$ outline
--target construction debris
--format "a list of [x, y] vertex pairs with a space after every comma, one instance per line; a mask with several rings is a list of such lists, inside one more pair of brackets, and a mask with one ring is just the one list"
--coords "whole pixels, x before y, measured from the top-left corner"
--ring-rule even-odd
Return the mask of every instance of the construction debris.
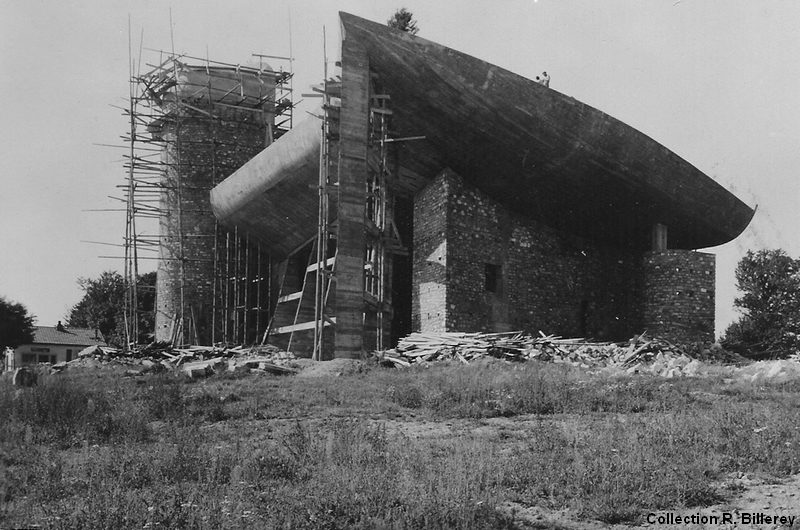
[[[498, 359], [508, 362], [537, 361], [579, 367], [590, 371], [617, 374], [648, 373], [668, 378], [714, 374], [758, 383], [764, 381], [777, 382], [800, 378], [800, 352], [785, 360], [753, 362], [716, 344], [700, 343], [677, 345], [660, 338], [649, 337], [644, 333], [622, 343], [590, 341], [582, 338], [566, 338], [540, 333], [536, 336], [520, 332], [490, 333], [432, 332], [418, 332], [401, 339], [396, 348], [371, 353], [371, 357], [383, 365], [401, 367], [424, 366], [434, 362], [455, 362], [467, 365], [483, 359]], [[319, 362], [297, 358], [291, 353], [270, 345], [249, 347], [195, 346], [172, 347], [167, 343], [154, 343], [133, 351], [124, 351], [115, 348], [92, 346], [82, 351], [75, 360], [50, 366], [51, 374], [75, 367], [127, 366], [124, 375], [132, 377], [160, 373], [176, 373], [195, 379], [226, 372], [285, 375], [302, 373], [304, 377], [358, 373], [366, 367], [362, 360], [347, 359]]]
[[663, 339], [646, 337], [644, 333], [631, 339], [628, 343], [592, 342], [582, 338], [567, 339], [540, 332], [540, 336], [534, 336], [520, 332], [488, 333], [427, 332], [423, 333], [414, 333], [401, 340], [396, 348], [374, 354], [379, 361], [402, 367], [446, 360], [458, 361], [465, 364], [486, 356], [517, 362], [534, 360], [538, 361], [567, 364], [588, 369], [611, 367], [623, 368], [627, 373], [648, 372], [670, 377], [695, 373], [700, 363], [706, 361], [716, 361], [731, 364], [748, 362], [745, 358], [722, 349], [718, 344], [710, 345], [695, 344], [678, 346]]
[[56, 364], [51, 367], [51, 372], [58, 372], [73, 367], [98, 367], [110, 364], [131, 366], [123, 374], [132, 377], [151, 373], [172, 372], [181, 373], [191, 378], [200, 378], [224, 371], [235, 372], [246, 371], [250, 373], [294, 374], [298, 371], [285, 365], [289, 362], [295, 360], [295, 356], [289, 352], [285, 352], [273, 346], [235, 347], [199, 346], [171, 347], [168, 343], [156, 342], [142, 348], [127, 352], [116, 348], [93, 346], [80, 352], [77, 359], [69, 362]]

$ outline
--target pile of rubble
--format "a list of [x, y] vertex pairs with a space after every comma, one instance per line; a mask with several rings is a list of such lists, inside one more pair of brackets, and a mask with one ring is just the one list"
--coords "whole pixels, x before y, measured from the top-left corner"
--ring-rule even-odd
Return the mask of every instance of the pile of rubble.
[[568, 364], [589, 369], [612, 367], [624, 369], [627, 373], [648, 372], [669, 377], [680, 375], [695, 375], [703, 362], [710, 361], [731, 364], [739, 364], [748, 362], [745, 358], [721, 348], [718, 344], [710, 345], [695, 344], [678, 346], [660, 338], [650, 338], [643, 334], [632, 338], [628, 343], [590, 342], [580, 338], [568, 339], [542, 334], [534, 336], [518, 332], [496, 333], [483, 333], [429, 332], [425, 333], [414, 333], [401, 340], [396, 348], [374, 354], [379, 361], [397, 366], [407, 366], [445, 360], [456, 360], [468, 365], [473, 360], [489, 356], [510, 361], [527, 361], [532, 360]]
[[[615, 373], [649, 373], [665, 377], [698, 376], [713, 372], [726, 377], [742, 378], [752, 381], [780, 381], [800, 378], [800, 353], [787, 360], [752, 362], [737, 354], [725, 350], [718, 344], [700, 344], [677, 345], [663, 339], [639, 335], [624, 343], [594, 342], [579, 338], [563, 338], [541, 333], [537, 336], [516, 332], [498, 333], [418, 332], [401, 339], [396, 348], [373, 353], [372, 357], [383, 365], [407, 367], [441, 361], [452, 361], [468, 364], [481, 359], [495, 358], [512, 362], [535, 361], [569, 365], [591, 370]], [[74, 361], [53, 365], [51, 371], [58, 372], [73, 367], [125, 366], [125, 375], [134, 376], [164, 372], [181, 373], [193, 378], [203, 377], [220, 372], [237, 372], [282, 374], [296, 374], [305, 368], [312, 375], [313, 367], [321, 364], [305, 359], [298, 359], [291, 353], [270, 345], [249, 347], [223, 347], [201, 346], [171, 347], [166, 343], [155, 343], [132, 351], [96, 346], [85, 348]], [[327, 373], [338, 367], [328, 366], [332, 361], [318, 366], [320, 373]]]
[[130, 351], [100, 346], [92, 346], [82, 350], [74, 360], [53, 365], [50, 371], [59, 372], [70, 368], [87, 367], [99, 367], [107, 365], [129, 366], [124, 375], [133, 376], [164, 372], [179, 372], [193, 378], [204, 377], [220, 371], [284, 374], [296, 374], [298, 371], [286, 365], [296, 359], [292, 353], [283, 351], [271, 345], [247, 347], [239, 346], [231, 347], [198, 346], [172, 347], [167, 343], [153, 343], [144, 347]]

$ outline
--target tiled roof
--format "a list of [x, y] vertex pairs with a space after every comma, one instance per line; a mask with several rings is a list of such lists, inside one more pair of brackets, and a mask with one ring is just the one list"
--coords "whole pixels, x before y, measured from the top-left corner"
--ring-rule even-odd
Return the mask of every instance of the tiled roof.
[[47, 326], [35, 326], [34, 341], [35, 344], [50, 344], [71, 345], [88, 346], [97, 344], [100, 345], [106, 345], [99, 333], [96, 337], [95, 329], [74, 328], [62, 327], [63, 331], [59, 331], [57, 327]]

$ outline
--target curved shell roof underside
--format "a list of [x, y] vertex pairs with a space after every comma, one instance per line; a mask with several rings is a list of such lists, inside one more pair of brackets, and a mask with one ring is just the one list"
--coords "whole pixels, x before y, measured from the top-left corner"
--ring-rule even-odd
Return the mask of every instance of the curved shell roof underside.
[[[753, 216], [753, 210], [698, 169], [647, 136], [597, 109], [504, 69], [443, 46], [346, 13], [341, 13], [342, 39], [352, 39], [365, 50], [377, 90], [391, 95], [392, 133], [395, 137], [425, 136], [425, 140], [395, 143], [401, 188], [411, 193], [448, 166], [465, 180], [513, 210], [558, 229], [616, 246], [648, 248], [650, 230], [656, 222], [669, 226], [669, 247], [688, 249], [710, 247], [730, 241], [744, 230]], [[257, 216], [288, 199], [279, 187], [262, 186], [257, 196], [241, 197], [236, 206]], [[249, 231], [278, 231], [266, 215], [262, 223], [251, 217]], [[288, 133], [261, 155], [279, 154], [278, 144], [293, 141]], [[318, 150], [318, 143], [306, 142], [293, 148]], [[312, 188], [306, 193], [309, 201], [317, 201]], [[231, 177], [250, 172], [247, 165]], [[275, 176], [252, 177], [278, 181]], [[285, 223], [309, 221], [288, 218]], [[244, 210], [237, 217], [249, 216]]]

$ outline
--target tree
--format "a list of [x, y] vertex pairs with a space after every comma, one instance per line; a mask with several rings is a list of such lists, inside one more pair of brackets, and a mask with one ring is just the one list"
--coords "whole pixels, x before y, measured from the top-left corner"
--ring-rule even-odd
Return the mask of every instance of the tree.
[[416, 35], [419, 30], [417, 26], [417, 21], [413, 20], [413, 14], [405, 8], [398, 9], [391, 18], [387, 20], [387, 26], [404, 31], [412, 35]]
[[34, 337], [33, 316], [28, 314], [27, 308], [23, 305], [19, 303], [14, 303], [9, 301], [3, 297], [0, 297], [0, 353], [7, 347], [14, 349], [19, 345], [32, 342]]
[[737, 286], [742, 295], [735, 299], [734, 305], [744, 314], [739, 320], [728, 327], [722, 342], [727, 347], [752, 357], [784, 357], [800, 348], [800, 260], [791, 259], [783, 250], [772, 250], [748, 251], [737, 266], [736, 273]]
[[[119, 346], [124, 344], [126, 335], [124, 313], [126, 290], [125, 280], [118, 272], [105, 271], [97, 279], [79, 278], [78, 283], [84, 293], [83, 297], [70, 311], [66, 319], [69, 326], [98, 329], [107, 343]], [[137, 281], [138, 301], [137, 316], [139, 320], [139, 335], [136, 339], [137, 342], [147, 341], [154, 328], [154, 291], [156, 272], [151, 272], [138, 277]]]

